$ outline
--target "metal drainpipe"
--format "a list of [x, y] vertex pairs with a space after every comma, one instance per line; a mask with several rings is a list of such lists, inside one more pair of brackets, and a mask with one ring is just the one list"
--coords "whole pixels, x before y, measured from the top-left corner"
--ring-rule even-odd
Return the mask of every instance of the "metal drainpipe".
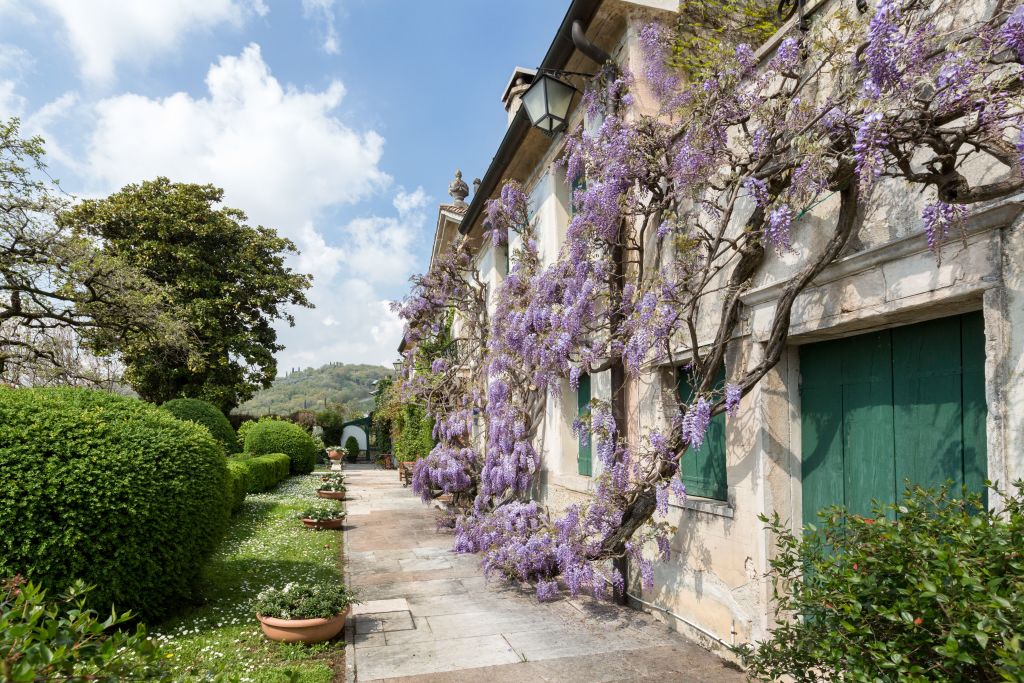
[[665, 608], [660, 606], [643, 600], [627, 592], [626, 593], [627, 597], [641, 604], [669, 615], [691, 627], [708, 637], [729, 649], [734, 647], [708, 630]]

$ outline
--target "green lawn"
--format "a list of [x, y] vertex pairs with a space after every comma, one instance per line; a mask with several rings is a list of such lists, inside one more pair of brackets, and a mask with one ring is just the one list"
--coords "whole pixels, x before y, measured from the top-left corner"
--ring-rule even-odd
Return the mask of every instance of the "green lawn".
[[298, 681], [316, 683], [332, 681], [334, 664], [341, 659], [344, 644], [340, 641], [312, 646], [280, 644], [265, 640], [249, 604], [263, 588], [294, 582], [342, 580], [339, 567], [341, 544], [341, 531], [313, 531], [305, 529], [294, 514], [315, 499], [315, 475], [291, 477], [269, 493], [248, 496], [242, 509], [234, 517], [221, 547], [208, 564], [203, 575], [202, 595], [204, 604], [160, 625], [154, 631], [160, 642], [165, 645], [182, 678], [202, 678], [206, 672], [217, 671], [237, 675], [241, 681], [273, 682], [290, 680], [285, 671], [290, 670], [299, 674]]

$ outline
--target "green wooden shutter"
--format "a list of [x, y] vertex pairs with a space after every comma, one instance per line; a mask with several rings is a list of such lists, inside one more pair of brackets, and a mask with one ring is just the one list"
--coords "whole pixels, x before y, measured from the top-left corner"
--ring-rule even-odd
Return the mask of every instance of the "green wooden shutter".
[[[585, 427], [586, 433], [579, 441], [578, 448], [578, 474], [588, 476], [592, 476], [592, 449], [593, 441], [592, 434], [589, 429]], [[578, 415], [581, 419], [590, 415], [591, 389], [591, 377], [587, 374], [580, 375], [577, 393]]]
[[835, 342], [826, 342], [800, 348], [801, 396], [802, 481], [803, 499], [803, 524], [817, 523], [817, 511], [830, 505], [844, 502], [843, 435], [842, 404], [842, 366], [837, 362], [837, 354], [841, 353], [841, 345]]
[[803, 522], [815, 523], [818, 510], [840, 503], [855, 514], [869, 514], [873, 499], [887, 504], [900, 498], [906, 482], [937, 488], [948, 480], [982, 493], [987, 471], [984, 384], [984, 334], [982, 314], [975, 313], [800, 347], [801, 384]]
[[954, 317], [935, 320], [917, 325], [893, 329], [893, 384], [896, 469], [897, 485], [901, 493], [907, 480], [926, 487], [938, 487], [950, 478], [958, 488], [963, 483], [961, 350], [960, 345], [960, 320]]
[[894, 454], [892, 344], [889, 330], [840, 340], [842, 374], [843, 478], [846, 509], [855, 514], [866, 515], [871, 513], [873, 499], [889, 504], [896, 501]]
[[985, 377], [984, 373], [985, 349], [984, 318], [981, 311], [961, 316], [961, 350], [963, 373], [963, 411], [964, 482], [971, 491], [981, 491], [987, 501], [987, 492], [983, 484], [988, 477], [986, 417], [987, 407], [985, 397]]
[[[680, 470], [683, 482], [689, 495], [727, 501], [727, 486], [725, 424], [726, 415], [722, 413], [713, 417], [709, 425], [704, 442], [699, 449], [688, 449], [683, 456]], [[679, 394], [682, 401], [687, 404], [692, 399], [693, 391], [687, 372], [679, 367], [677, 377]], [[716, 375], [715, 388], [720, 389], [725, 385], [725, 370], [722, 366]]]

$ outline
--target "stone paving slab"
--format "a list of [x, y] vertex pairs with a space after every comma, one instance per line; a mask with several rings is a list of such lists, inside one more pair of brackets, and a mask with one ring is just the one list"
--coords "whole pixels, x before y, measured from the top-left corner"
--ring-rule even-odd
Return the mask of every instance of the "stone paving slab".
[[349, 466], [345, 469], [350, 498], [345, 529], [346, 577], [364, 602], [353, 610], [348, 625], [350, 680], [366, 682], [429, 683], [552, 681], [571, 683], [600, 683], [618, 681], [686, 681], [694, 683], [738, 683], [746, 679], [734, 666], [716, 657], [649, 616], [627, 608], [588, 598], [539, 603], [532, 592], [499, 580], [488, 581], [480, 574], [477, 557], [451, 553], [451, 532], [436, 530], [436, 510], [421, 503], [410, 489], [402, 488], [394, 472], [363, 465]]

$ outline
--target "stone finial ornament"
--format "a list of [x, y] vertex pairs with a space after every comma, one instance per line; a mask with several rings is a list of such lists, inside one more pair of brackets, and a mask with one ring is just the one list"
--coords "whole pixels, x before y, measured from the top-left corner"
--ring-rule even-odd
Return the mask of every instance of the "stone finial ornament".
[[448, 190], [448, 194], [454, 199], [454, 203], [460, 206], [465, 204], [465, 199], [469, 193], [469, 187], [462, 179], [462, 175], [461, 170], [457, 170], [455, 174], [455, 178], [450, 184]]

